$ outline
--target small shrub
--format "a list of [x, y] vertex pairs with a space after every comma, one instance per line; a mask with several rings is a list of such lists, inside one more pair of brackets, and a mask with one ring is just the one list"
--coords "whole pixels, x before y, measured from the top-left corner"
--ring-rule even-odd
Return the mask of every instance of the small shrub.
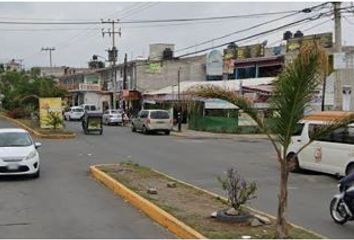
[[50, 126], [54, 129], [58, 129], [61, 126], [63, 125], [64, 121], [60, 112], [48, 112], [47, 118], [43, 121], [48, 125]]
[[256, 194], [255, 193], [257, 189], [256, 184], [255, 182], [248, 182], [238, 174], [237, 170], [233, 169], [235, 168], [229, 168], [226, 173], [226, 177], [218, 177], [218, 181], [222, 184], [222, 188], [227, 192], [228, 200], [228, 204], [232, 207], [237, 211], [239, 211], [242, 205], [246, 203], [250, 200], [256, 198]]

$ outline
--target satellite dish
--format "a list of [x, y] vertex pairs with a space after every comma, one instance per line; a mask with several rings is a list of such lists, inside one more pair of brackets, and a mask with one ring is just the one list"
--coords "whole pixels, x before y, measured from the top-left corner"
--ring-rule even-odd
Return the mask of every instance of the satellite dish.
[[266, 40], [262, 42], [262, 45], [265, 46], [267, 45], [268, 41]]

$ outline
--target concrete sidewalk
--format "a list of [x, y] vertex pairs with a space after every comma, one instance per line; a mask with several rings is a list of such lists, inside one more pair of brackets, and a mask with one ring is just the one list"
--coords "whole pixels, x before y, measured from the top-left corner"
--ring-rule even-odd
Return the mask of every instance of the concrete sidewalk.
[[267, 136], [264, 134], [237, 134], [219, 133], [205, 132], [201, 131], [189, 130], [186, 125], [182, 125], [182, 131], [178, 133], [178, 130], [176, 126], [174, 126], [173, 130], [171, 133], [171, 135], [184, 138], [197, 139], [232, 139], [236, 140], [255, 139], [267, 139]]

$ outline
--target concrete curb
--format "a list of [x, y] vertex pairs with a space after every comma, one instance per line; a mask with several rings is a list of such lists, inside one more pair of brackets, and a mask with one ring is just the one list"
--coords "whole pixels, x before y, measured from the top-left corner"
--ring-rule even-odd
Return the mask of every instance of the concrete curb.
[[97, 167], [107, 165], [113, 165], [111, 164], [100, 165], [90, 166], [90, 171], [93, 177], [98, 181], [105, 185], [115, 193], [121, 196], [126, 199], [134, 206], [142, 211], [151, 218], [161, 225], [167, 228], [169, 231], [173, 233], [178, 237], [185, 239], [206, 239], [206, 237], [174, 217], [154, 204], [142, 197], [126, 187], [122, 184], [97, 168]]
[[260, 134], [258, 136], [257, 134], [253, 135], [246, 135], [240, 134], [236, 136], [229, 136], [226, 134], [223, 135], [213, 134], [209, 136], [201, 136], [195, 135], [197, 136], [189, 135], [185, 135], [185, 134], [173, 131], [171, 131], [171, 135], [182, 138], [191, 139], [222, 139], [241, 140], [249, 140], [253, 139], [258, 140], [265, 140], [269, 139], [265, 136]]
[[54, 139], [72, 139], [76, 137], [76, 135], [75, 133], [71, 134], [43, 134], [38, 132], [21, 122], [17, 120], [4, 115], [5, 114], [0, 114], [0, 118], [1, 117], [19, 126], [20, 127], [25, 129], [39, 138]]
[[[227, 198], [224, 197], [217, 194], [204, 189], [198, 187], [189, 183], [182, 181], [170, 176], [155, 169], [152, 169], [153, 171], [166, 177], [167, 178], [171, 179], [171, 180], [179, 183], [184, 184], [190, 187], [208, 194], [224, 201], [227, 202]], [[310, 233], [318, 237], [318, 238], [327, 239], [329, 239], [328, 238], [311, 230], [310, 230], [298, 225], [290, 223], [287, 223], [292, 227], [297, 228]], [[262, 215], [274, 220], [276, 219], [276, 217], [267, 213], [255, 209], [248, 206], [246, 206], [250, 211], [260, 215]]]

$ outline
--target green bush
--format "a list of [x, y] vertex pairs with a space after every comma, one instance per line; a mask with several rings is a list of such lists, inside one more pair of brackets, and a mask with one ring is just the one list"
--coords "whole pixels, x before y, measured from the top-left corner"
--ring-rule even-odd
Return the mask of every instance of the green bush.
[[61, 113], [57, 112], [48, 112], [47, 118], [43, 121], [48, 125], [50, 126], [54, 129], [58, 129], [61, 126], [63, 125], [64, 121], [62, 117]]

